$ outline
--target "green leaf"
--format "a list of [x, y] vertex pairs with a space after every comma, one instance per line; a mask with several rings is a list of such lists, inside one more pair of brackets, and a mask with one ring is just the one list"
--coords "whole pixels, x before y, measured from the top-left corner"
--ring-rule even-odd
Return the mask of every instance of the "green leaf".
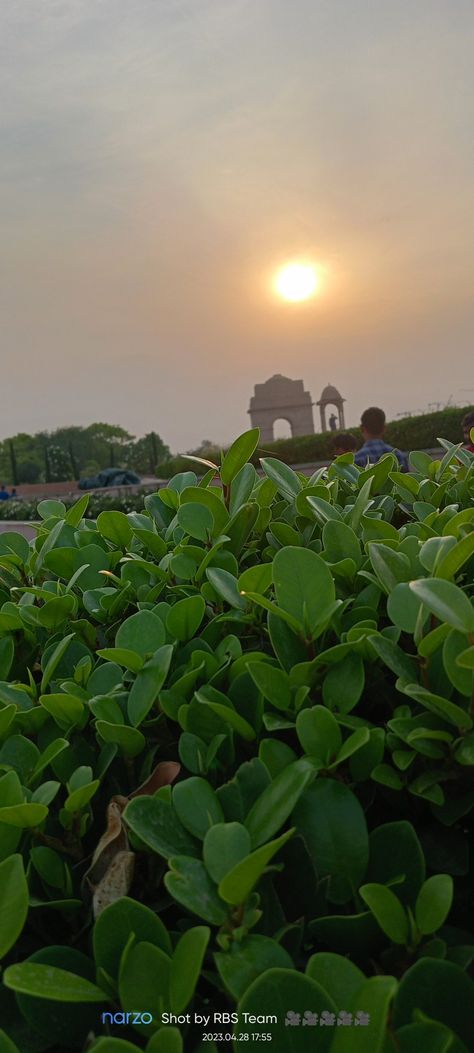
[[[176, 1027], [171, 1027], [165, 1026], [155, 1033], [149, 1041], [146, 1047], [146, 1053], [183, 1053], [183, 1040], [180, 1030]], [[459, 1053], [459, 1051], [453, 1051], [453, 1053]], [[110, 1053], [114, 1053], [111, 1049]]]
[[257, 799], [249, 811], [245, 820], [245, 825], [250, 835], [253, 848], [257, 847], [274, 835], [287, 820], [301, 795], [310, 781], [314, 776], [314, 767], [303, 758], [292, 763], [276, 777]]
[[82, 722], [85, 710], [83, 702], [75, 695], [63, 693], [55, 693], [41, 695], [39, 701], [45, 710], [50, 713], [56, 723], [62, 728], [67, 730], [76, 726]]
[[399, 1045], [400, 1053], [468, 1053], [466, 1046], [457, 1038], [451, 1030], [438, 1022], [427, 1020], [419, 1023], [408, 1024], [397, 1031], [397, 1041]]
[[[115, 643], [117, 648], [133, 652], [138, 655], [144, 657], [152, 654], [165, 643], [165, 632], [162, 620], [150, 610], [141, 610], [127, 618], [120, 626], [116, 634]], [[118, 661], [116, 652], [112, 660]]]
[[268, 863], [276, 853], [288, 840], [293, 834], [295, 830], [289, 830], [277, 839], [262, 846], [236, 864], [222, 879], [218, 887], [220, 897], [227, 902], [236, 906], [244, 902], [262, 875]]
[[452, 877], [446, 874], [439, 874], [431, 877], [423, 884], [417, 898], [415, 908], [415, 918], [418, 929], [423, 935], [429, 935], [437, 931], [444, 923], [451, 909], [453, 897], [453, 882]]
[[309, 958], [306, 968], [306, 974], [319, 983], [327, 992], [338, 1008], [346, 1008], [366, 978], [360, 969], [349, 960], [341, 955], [330, 952], [318, 952]]
[[361, 886], [359, 892], [362, 898], [374, 915], [381, 929], [393, 942], [403, 945], [407, 944], [409, 937], [409, 930], [408, 915], [396, 895], [384, 885], [376, 883], [371, 883]]
[[117, 548], [124, 549], [128, 547], [132, 538], [132, 531], [129, 520], [123, 512], [117, 511], [101, 511], [97, 518], [97, 528], [100, 534], [109, 541]]
[[291, 704], [291, 693], [289, 679], [286, 673], [280, 669], [266, 662], [250, 662], [247, 667], [252, 679], [265, 698], [273, 704], [277, 709], [286, 710], [290, 708]]
[[471, 698], [474, 687], [474, 678], [472, 670], [466, 669], [458, 662], [458, 658], [462, 655], [466, 647], [467, 641], [467, 636], [451, 628], [443, 643], [442, 655], [444, 668], [449, 679], [453, 685], [461, 694]]
[[399, 582], [390, 593], [387, 600], [387, 612], [393, 624], [405, 632], [414, 633], [416, 628], [421, 606], [422, 606], [420, 599], [412, 591], [408, 582]]
[[301, 492], [302, 485], [297, 475], [289, 466], [274, 458], [268, 457], [260, 459], [260, 464], [265, 474], [276, 486], [281, 495], [291, 501]]
[[79, 787], [68, 795], [64, 804], [66, 811], [73, 815], [77, 813], [87, 806], [89, 802], [95, 794], [100, 784], [100, 780], [97, 779], [84, 786]]
[[365, 673], [363, 661], [359, 654], [353, 653], [348, 653], [339, 661], [330, 667], [324, 678], [322, 691], [324, 704], [332, 710], [345, 714], [349, 713], [357, 704], [363, 692], [365, 681]]
[[230, 606], [236, 609], [246, 610], [246, 602], [241, 593], [235, 576], [223, 569], [216, 567], [209, 567], [206, 571], [206, 575], [210, 583], [219, 596]]
[[200, 847], [198, 841], [188, 833], [187, 829], [180, 822], [174, 808], [166, 801], [159, 797], [152, 797], [140, 795], [129, 802], [123, 814], [124, 821], [130, 828], [149, 848], [165, 858], [177, 855], [195, 856], [200, 854]]
[[71, 633], [66, 636], [58, 643], [49, 657], [43, 672], [40, 688], [41, 694], [45, 693], [46, 689], [65, 654], [75, 634]]
[[343, 743], [335, 759], [329, 767], [332, 769], [343, 763], [366, 745], [370, 740], [370, 732], [368, 727], [360, 727], [355, 730]]
[[437, 564], [435, 570], [435, 574], [436, 578], [448, 579], [453, 578], [474, 553], [474, 531], [472, 531], [455, 544]]
[[231, 493], [229, 507], [230, 514], [234, 515], [239, 508], [248, 501], [257, 482], [257, 474], [253, 464], [245, 464], [240, 470], [234, 478], [231, 485]]
[[396, 890], [398, 898], [407, 905], [413, 905], [425, 878], [425, 861], [423, 851], [414, 827], [406, 819], [377, 826], [370, 834], [370, 855], [367, 875], [368, 881], [388, 885], [395, 879], [403, 875], [403, 881], [397, 884]]
[[227, 918], [227, 908], [218, 895], [216, 887], [210, 878], [204, 865], [200, 860], [183, 856], [177, 856], [169, 859], [170, 871], [164, 875], [164, 883], [167, 890], [174, 899], [192, 913], [212, 924], [223, 925]]
[[196, 692], [195, 696], [198, 702], [209, 709], [226, 724], [232, 728], [240, 736], [246, 741], [251, 741], [255, 739], [256, 733], [253, 727], [229, 705], [216, 701], [212, 698], [207, 696], [206, 692], [213, 689], [203, 688]]
[[399, 582], [407, 582], [411, 576], [411, 572], [410, 563], [407, 556], [382, 543], [370, 542], [368, 545], [368, 551], [370, 560], [375, 573], [385, 591], [389, 594], [396, 586]]
[[[119, 993], [121, 1006], [125, 1012], [150, 1013], [154, 1021], [159, 1022], [162, 1013], [169, 1005], [171, 959], [162, 949], [147, 941], [136, 943], [128, 949], [122, 959], [119, 977]], [[149, 1034], [150, 1024], [136, 1023], [135, 1028], [144, 1034]]]
[[331, 880], [328, 893], [331, 902], [343, 903], [352, 898], [366, 872], [369, 854], [369, 843], [367, 827], [364, 814], [357, 798], [345, 785], [332, 779], [318, 778], [302, 795], [293, 813], [292, 821], [303, 838], [320, 878], [329, 876]]
[[465, 650], [458, 655], [457, 661], [459, 665], [463, 668], [474, 669], [474, 647], [470, 647]]
[[220, 470], [220, 475], [223, 485], [227, 486], [234, 480], [238, 473], [250, 459], [257, 448], [260, 438], [260, 432], [259, 428], [252, 428], [238, 437], [230, 447], [223, 458]]
[[96, 725], [97, 731], [102, 739], [106, 742], [115, 743], [126, 757], [134, 757], [141, 753], [146, 744], [145, 738], [141, 732], [134, 728], [128, 727], [103, 720], [97, 720]]
[[73, 504], [68, 510], [65, 515], [65, 521], [69, 526], [78, 527], [84, 516], [88, 506], [90, 498], [90, 494], [86, 493]]
[[12, 636], [7, 636], [0, 640], [0, 679], [7, 679], [13, 662], [14, 654], [14, 644]]
[[167, 546], [165, 541], [160, 536], [151, 529], [145, 529], [133, 527], [133, 533], [138, 539], [149, 551], [155, 558], [157, 560], [161, 560], [167, 551]]
[[251, 843], [250, 836], [245, 826], [237, 822], [217, 823], [209, 828], [204, 838], [203, 851], [203, 858], [207, 869], [212, 879], [218, 884], [233, 867], [245, 857], [249, 855], [251, 850]]
[[474, 1029], [474, 984], [463, 969], [451, 962], [423, 957], [408, 969], [402, 977], [395, 1000], [393, 1014], [393, 1023], [396, 1030], [412, 1022], [415, 1013], [441, 1022], [454, 1031], [466, 1044], [468, 1049], [471, 1048]]
[[13, 805], [0, 807], [0, 823], [18, 827], [22, 829], [27, 829], [35, 827], [41, 824], [48, 814], [48, 809], [44, 804], [23, 803]]
[[144, 662], [144, 658], [135, 651], [124, 648], [115, 647], [100, 649], [96, 652], [98, 656], [109, 662], [117, 664], [133, 672], [138, 673], [143, 666]]
[[173, 645], [164, 645], [157, 650], [151, 659], [147, 661], [137, 676], [132, 686], [127, 703], [127, 712], [128, 718], [133, 727], [139, 726], [148, 714], [166, 680], [173, 655]]
[[242, 572], [238, 580], [238, 587], [240, 591], [247, 592], [265, 593], [272, 583], [272, 563], [263, 563], [248, 568]]
[[459, 587], [448, 581], [438, 578], [428, 578], [410, 582], [410, 587], [415, 594], [428, 609], [442, 621], [446, 622], [458, 631], [470, 633], [474, 632], [474, 609], [468, 598]]
[[196, 539], [206, 542], [212, 537], [214, 528], [214, 519], [211, 511], [206, 505], [195, 502], [189, 502], [180, 506], [177, 512], [177, 521], [186, 534]]
[[458, 728], [469, 730], [473, 727], [473, 722], [471, 716], [463, 709], [459, 706], [415, 683], [403, 683], [400, 688], [404, 693], [418, 702], [423, 706], [451, 724]]
[[205, 611], [205, 602], [202, 596], [196, 595], [178, 601], [168, 612], [166, 619], [166, 626], [167, 630], [171, 636], [181, 642], [185, 642], [193, 637], [196, 633], [202, 621]]
[[100, 1037], [90, 1049], [95, 1053], [137, 1053], [138, 1047], [134, 1044], [123, 1039], [107, 1037]]
[[333, 578], [325, 561], [313, 551], [293, 546], [289, 546], [278, 551], [275, 556], [273, 564], [273, 578], [278, 606], [292, 616], [309, 634], [313, 634], [317, 628], [330, 613], [335, 599], [335, 588]]
[[301, 711], [296, 718], [296, 731], [303, 750], [307, 754], [316, 762], [319, 768], [327, 768], [331, 762], [337, 755], [342, 743], [342, 738], [339, 726], [334, 716], [326, 707], [318, 705]]
[[360, 564], [361, 560], [361, 548], [360, 543], [354, 531], [345, 523], [335, 519], [331, 519], [325, 523], [322, 533], [322, 538], [324, 549], [324, 554], [330, 563], [337, 563], [346, 558], [352, 559], [357, 568]]
[[224, 821], [224, 816], [220, 802], [210, 784], [203, 778], [193, 776], [177, 784], [173, 792], [173, 804], [180, 821], [187, 831], [197, 838], [203, 840], [207, 832], [213, 825]]
[[17, 992], [46, 1000], [65, 1002], [78, 1002], [82, 1003], [95, 1002], [103, 1003], [108, 1000], [105, 992], [86, 979], [60, 968], [25, 961], [22, 963], [9, 966], [4, 972], [4, 982], [7, 987]]
[[280, 608], [271, 600], [267, 597], [250, 591], [242, 593], [251, 601], [262, 607], [276, 618], [281, 619], [293, 630], [293, 632], [300, 635], [303, 627], [299, 621], [286, 611]]
[[251, 983], [267, 970], [273, 968], [282, 968], [291, 969], [293, 964], [288, 952], [275, 940], [263, 935], [249, 934], [240, 942], [232, 941], [228, 951], [215, 953], [214, 957], [218, 972], [222, 981], [234, 999], [240, 999]]
[[171, 1012], [178, 1014], [182, 1013], [186, 1008], [193, 997], [200, 974], [211, 933], [209, 927], [200, 926], [188, 930], [182, 935], [177, 944], [172, 959], [170, 977], [170, 1000]]
[[[391, 976], [375, 976], [366, 980], [353, 996], [347, 1008], [356, 1022], [360, 1011], [367, 1013], [370, 1021], [369, 1026], [363, 1026], [341, 1027], [337, 1029], [331, 1048], [331, 1053], [369, 1053], [383, 1053], [386, 1049], [386, 1031], [391, 1003], [397, 990], [397, 980]], [[371, 1043], [368, 1047], [368, 1038]]]
[[14, 854], [0, 863], [0, 887], [1, 891], [0, 906], [0, 959], [4, 958], [19, 936], [24, 926], [28, 914], [29, 896], [29, 891], [24, 871], [23, 860], [20, 855]]
[[[275, 1023], [265, 1022], [265, 1032], [272, 1035], [272, 1047], [280, 1053], [308, 1053], [309, 1048], [315, 1048], [314, 1028], [302, 1026], [289, 1026], [285, 1024], [287, 1017], [291, 1020], [294, 1014], [299, 1014], [299, 1023], [305, 1019], [305, 1014], [328, 1012], [336, 1013], [337, 1007], [322, 986], [309, 977], [293, 969], [279, 968], [270, 968], [261, 974], [246, 990], [238, 1006], [238, 1010], [241, 1020], [244, 1013], [276, 1019]], [[317, 1026], [317, 1053], [329, 1053], [334, 1033], [334, 1028]], [[241, 1044], [233, 1043], [236, 1053]]]
[[159, 917], [150, 909], [137, 901], [123, 896], [105, 908], [95, 922], [93, 933], [94, 956], [97, 968], [102, 968], [113, 980], [118, 978], [121, 955], [132, 931], [137, 941], [147, 941], [160, 948], [167, 954], [171, 956], [172, 950], [170, 938], [166, 929]]
[[17, 1046], [8, 1036], [1, 1028], [0, 1030], [0, 1053], [20, 1053]]

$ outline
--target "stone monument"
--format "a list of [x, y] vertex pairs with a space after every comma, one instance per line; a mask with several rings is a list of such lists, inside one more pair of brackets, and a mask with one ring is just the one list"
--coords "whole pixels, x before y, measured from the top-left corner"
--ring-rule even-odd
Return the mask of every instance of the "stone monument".
[[313, 406], [310, 393], [304, 389], [304, 384], [302, 380], [293, 380], [280, 374], [276, 374], [264, 383], [254, 385], [254, 394], [250, 401], [249, 413], [252, 427], [260, 427], [261, 437], [261, 442], [271, 442], [274, 438], [274, 424], [276, 420], [283, 419], [289, 423], [292, 436], [300, 436], [314, 433]]
[[[317, 403], [320, 409], [321, 429], [324, 433], [329, 430], [326, 423], [326, 407], [333, 406], [337, 409], [338, 415], [337, 429], [342, 430], [345, 428], [344, 412], [344, 405], [345, 400], [333, 385], [328, 384], [323, 390], [320, 398]], [[331, 430], [335, 430], [333, 427]]]

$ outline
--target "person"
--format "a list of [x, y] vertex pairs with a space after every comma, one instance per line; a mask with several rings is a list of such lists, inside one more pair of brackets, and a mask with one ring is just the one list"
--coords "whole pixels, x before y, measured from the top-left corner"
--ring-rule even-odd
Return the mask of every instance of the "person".
[[408, 460], [406, 454], [388, 444], [384, 440], [385, 423], [386, 419], [384, 411], [378, 407], [368, 407], [361, 416], [361, 427], [364, 443], [355, 456], [355, 463], [364, 469], [368, 464], [376, 464], [384, 454], [393, 452], [398, 460], [402, 471], [408, 472]]
[[331, 431], [335, 431], [337, 428], [337, 418], [335, 414], [333, 413], [332, 412], [329, 418], [329, 427]]
[[470, 433], [474, 426], [474, 411], [468, 411], [463, 418], [461, 424], [464, 437], [464, 444], [468, 451], [474, 453], [474, 445], [471, 439]]
[[16, 487], [13, 487], [11, 491], [10, 498], [14, 500], [18, 499], [18, 496]]
[[356, 438], [350, 433], [338, 433], [333, 439], [331, 444], [333, 456], [337, 457], [349, 452], [356, 452], [358, 445]]
[[10, 496], [3, 483], [1, 483], [0, 486], [0, 500], [4, 501], [9, 499]]

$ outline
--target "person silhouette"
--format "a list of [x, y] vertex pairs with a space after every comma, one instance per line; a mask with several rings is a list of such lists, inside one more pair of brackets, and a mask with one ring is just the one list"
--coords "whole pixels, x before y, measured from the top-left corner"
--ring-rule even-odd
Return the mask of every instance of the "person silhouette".
[[369, 407], [361, 415], [361, 429], [364, 443], [355, 456], [355, 463], [364, 469], [368, 464], [376, 464], [385, 453], [393, 452], [397, 458], [402, 471], [408, 472], [409, 468], [406, 454], [388, 444], [384, 440], [385, 423], [386, 419], [384, 411], [378, 407]]

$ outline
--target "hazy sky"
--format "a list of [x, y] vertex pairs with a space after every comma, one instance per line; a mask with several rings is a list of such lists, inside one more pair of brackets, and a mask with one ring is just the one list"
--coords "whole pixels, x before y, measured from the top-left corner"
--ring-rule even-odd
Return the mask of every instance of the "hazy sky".
[[[347, 423], [355, 423], [366, 404], [382, 404], [390, 416], [440, 400], [474, 401], [473, 335], [474, 9], [472, 0], [3, 0], [0, 7], [1, 157], [1, 438], [14, 433], [101, 420], [122, 424], [137, 436], [155, 428], [176, 452], [207, 438], [225, 442], [250, 425], [246, 409], [255, 384], [277, 372], [303, 378], [315, 401], [328, 381], [338, 386], [347, 400]], [[297, 256], [310, 257], [322, 270], [319, 298], [302, 305], [280, 303], [269, 287], [276, 267]]]

